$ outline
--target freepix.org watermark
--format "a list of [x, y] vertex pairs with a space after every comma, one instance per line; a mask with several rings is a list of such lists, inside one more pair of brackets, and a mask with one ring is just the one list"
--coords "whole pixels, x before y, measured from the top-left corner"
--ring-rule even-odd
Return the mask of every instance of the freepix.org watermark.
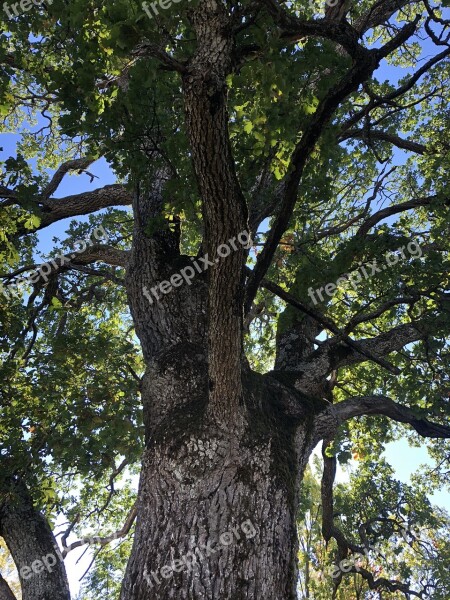
[[[383, 557], [382, 548], [371, 544], [367, 544], [369, 545], [363, 549], [363, 553], [357, 552], [345, 559], [341, 560], [338, 564], [334, 564], [329, 567], [325, 573], [333, 578], [337, 578], [343, 573], [348, 573], [353, 569], [358, 573], [361, 569], [363, 558], [369, 559], [371, 550], [375, 554]], [[408, 532], [408, 530], [401, 526], [399, 532], [404, 541], [409, 544], [408, 538], [407, 536], [409, 532], [413, 538], [417, 538], [412, 531]]]
[[46, 284], [50, 274], [56, 269], [68, 263], [79, 254], [85, 251], [87, 247], [94, 245], [94, 238], [97, 242], [101, 241], [106, 242], [110, 238], [102, 225], [94, 229], [91, 236], [74, 242], [74, 252], [68, 256], [62, 253], [60, 253], [54, 258], [47, 262], [42, 264], [39, 268], [26, 277], [20, 277], [15, 280], [14, 284], [9, 285], [5, 288], [0, 281], [0, 292], [8, 299], [12, 296], [20, 296], [22, 291], [20, 288], [29, 284], [36, 284], [41, 278]]
[[34, 6], [41, 7], [44, 3], [50, 5], [53, 3], [53, 0], [20, 0], [20, 2], [13, 3], [8, 5], [8, 3], [4, 1], [3, 8], [4, 12], [6, 12], [8, 18], [12, 18], [17, 17], [22, 13], [27, 12]]
[[197, 274], [207, 271], [209, 267], [219, 263], [220, 260], [229, 256], [232, 251], [236, 251], [241, 248], [248, 249], [252, 248], [252, 240], [249, 232], [243, 231], [226, 243], [220, 245], [217, 249], [217, 256], [214, 260], [210, 260], [208, 253], [198, 259], [191, 257], [194, 266], [188, 266], [180, 270], [180, 272], [172, 275], [169, 280], [165, 280], [154, 286], [149, 290], [147, 286], [143, 286], [143, 294], [149, 301], [153, 305], [154, 298], [159, 302], [161, 298], [159, 294], [166, 295], [170, 293], [173, 289], [181, 286], [184, 282], [190, 285]]
[[[42, 573], [45, 569], [51, 574], [58, 561], [64, 562], [64, 557], [56, 543], [54, 545], [55, 553], [50, 553], [35, 560], [29, 565], [25, 565], [20, 568], [20, 577], [27, 580], [36, 575]], [[102, 542], [103, 537], [94, 535], [96, 536], [87, 536], [83, 537], [83, 542], [88, 545], [96, 543]], [[79, 547], [79, 543], [76, 542], [64, 548], [65, 556], [73, 549]], [[122, 536], [121, 532], [116, 532], [108, 537], [109, 540], [120, 539]]]
[[155, 571], [148, 572], [146, 567], [144, 570], [144, 577], [150, 587], [161, 584], [161, 578], [166, 579], [173, 577], [175, 573], [179, 573], [183, 571], [191, 571], [194, 567], [198, 565], [198, 559], [203, 560], [219, 552], [223, 549], [242, 539], [241, 533], [243, 533], [246, 539], [251, 539], [256, 536], [257, 531], [249, 518], [241, 524], [240, 527], [236, 526], [229, 531], [223, 532], [219, 537], [218, 544], [210, 540], [205, 544], [200, 544], [192, 551], [185, 554], [178, 559], [174, 559], [170, 564], [167, 564]]
[[46, 570], [50, 573], [52, 573], [53, 569], [56, 565], [59, 559], [63, 563], [63, 557], [57, 545], [55, 543], [54, 547], [55, 553], [50, 553], [44, 556], [39, 559], [34, 560], [29, 566], [25, 565], [20, 568], [20, 574], [21, 578], [26, 580], [30, 579], [34, 575], [40, 574]]
[[[20, 570], [20, 574], [21, 578], [26, 580], [31, 578], [35, 574], [42, 573], [45, 569], [50, 573], [52, 572], [53, 568], [57, 563], [57, 557], [53, 554], [50, 553], [32, 562], [30, 566], [22, 566]], [[61, 558], [62, 561], [62, 555]]]
[[384, 255], [386, 263], [379, 267], [375, 258], [372, 262], [364, 263], [359, 263], [359, 268], [337, 279], [336, 283], [329, 283], [315, 290], [311, 286], [308, 290], [308, 294], [314, 304], [325, 301], [323, 291], [330, 297], [335, 293], [340, 286], [345, 286], [348, 282], [357, 292], [357, 286], [363, 279], [367, 279], [377, 274], [398, 263], [401, 259], [406, 260], [408, 257], [404, 253], [405, 248], [409, 253], [409, 257], [414, 259], [422, 257], [422, 250], [417, 242], [412, 241], [395, 252], [388, 252]]
[[[181, 0], [159, 0], [154, 2], [148, 3], [150, 2], [143, 2], [142, 7], [150, 19], [159, 14], [158, 8], [165, 10], [169, 8], [174, 4], [177, 4], [181, 2]], [[189, 2], [192, 0], [186, 0]], [[153, 12], [149, 9], [151, 8]], [[150, 8], [149, 6], [150, 3]]]

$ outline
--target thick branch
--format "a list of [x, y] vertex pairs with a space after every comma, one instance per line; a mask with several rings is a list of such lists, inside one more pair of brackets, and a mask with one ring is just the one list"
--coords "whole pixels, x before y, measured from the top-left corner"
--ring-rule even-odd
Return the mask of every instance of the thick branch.
[[325, 328], [333, 333], [357, 354], [363, 354], [368, 359], [373, 361], [394, 374], [399, 374], [399, 370], [388, 362], [383, 359], [381, 355], [377, 355], [358, 341], [353, 340], [336, 326], [333, 322], [318, 311], [298, 300], [275, 283], [269, 281], [264, 278], [261, 285], [285, 301], [305, 314], [313, 318]]
[[108, 245], [95, 245], [81, 253], [77, 254], [75, 258], [71, 259], [75, 265], [80, 264], [82, 265], [89, 264], [96, 262], [102, 262], [114, 266], [126, 267], [129, 255], [129, 251], [118, 249]]
[[[132, 194], [123, 186], [119, 184], [109, 185], [102, 188], [58, 199], [54, 198], [47, 199], [42, 202], [44, 207], [39, 215], [41, 220], [40, 225], [36, 228], [31, 230], [23, 227], [19, 228], [17, 235], [22, 236], [46, 228], [52, 224], [64, 219], [77, 216], [90, 214], [109, 207], [118, 206], [126, 206], [132, 204]], [[15, 197], [10, 197], [2, 206], [19, 203]]]
[[339, 403], [331, 406], [327, 410], [336, 420], [337, 426], [352, 418], [365, 415], [384, 415], [398, 422], [411, 425], [421, 437], [434, 438], [439, 438], [450, 439], [450, 426], [437, 424], [418, 416], [417, 412], [407, 407], [396, 403], [388, 397], [384, 396], [364, 396], [360, 397], [354, 397]]
[[387, 57], [404, 43], [412, 36], [416, 29], [421, 17], [418, 14], [415, 19], [410, 23], [406, 25], [391, 39], [383, 46], [380, 49], [372, 51], [378, 55], [379, 59]]
[[338, 542], [339, 554], [340, 559], [345, 558], [349, 549], [355, 552], [361, 552], [362, 548], [359, 547], [347, 540], [344, 535], [334, 524], [334, 509], [333, 486], [336, 474], [337, 461], [335, 456], [328, 456], [327, 449], [332, 439], [328, 439], [323, 441], [322, 450], [322, 456], [324, 465], [321, 486], [322, 508], [322, 534], [327, 543], [332, 537]]
[[[66, 218], [93, 213], [108, 207], [132, 204], [132, 194], [123, 186], [118, 184], [114, 184], [92, 191], [65, 197], [60, 199], [49, 199], [45, 201], [45, 212], [42, 213], [40, 226], [35, 230], [42, 229], [56, 222]], [[20, 233], [30, 233], [30, 229]]]
[[292, 155], [290, 167], [290, 174], [286, 180], [284, 197], [274, 223], [268, 234], [266, 243], [258, 258], [257, 262], [248, 282], [245, 308], [246, 314], [250, 309], [262, 279], [269, 268], [281, 238], [288, 226], [297, 200], [299, 184], [306, 164], [315, 145], [340, 103], [370, 77], [378, 66], [380, 61], [405, 42], [414, 32], [418, 22], [418, 18], [408, 24], [392, 39], [381, 48], [371, 51], [364, 50], [354, 65], [341, 80], [335, 85], [321, 102], [303, 134]]
[[[409, 344], [418, 341], [427, 339], [428, 335], [439, 325], [440, 317], [432, 316], [411, 323], [403, 324], [393, 328], [373, 338], [361, 339], [357, 340], [359, 350], [355, 351], [346, 344], [337, 336], [326, 341], [298, 366], [298, 370], [307, 373], [314, 372], [316, 377], [325, 378], [336, 369], [367, 361], [367, 352], [380, 359], [387, 357], [390, 353], [399, 351]], [[447, 316], [444, 314], [442, 320], [444, 324]], [[359, 349], [364, 351], [363, 355]]]
[[435, 331], [441, 320], [445, 323], [446, 315], [438, 316], [430, 315], [412, 323], [403, 324], [393, 328], [373, 338], [354, 340], [347, 335], [351, 327], [367, 320], [371, 317], [376, 318], [387, 308], [401, 303], [410, 304], [416, 302], [416, 297], [402, 297], [386, 303], [379, 309], [370, 314], [358, 315], [342, 330], [320, 312], [301, 302], [272, 282], [263, 279], [262, 286], [278, 296], [286, 302], [334, 333], [335, 336], [320, 344], [318, 348], [297, 363], [295, 370], [298, 374], [297, 389], [307, 390], [316, 385], [318, 381], [322, 381], [334, 371], [343, 367], [371, 360], [391, 372], [398, 373], [398, 369], [385, 360], [390, 353], [402, 350], [405, 346], [413, 342], [426, 339], [431, 332]]
[[[391, 353], [400, 350], [409, 344], [426, 338], [430, 329], [428, 321], [421, 320], [414, 323], [409, 323], [397, 326], [373, 338], [358, 340], [359, 346], [365, 351], [377, 356], [386, 356]], [[340, 347], [336, 347], [336, 353], [335, 368], [338, 368], [366, 361], [364, 355], [352, 351], [348, 352]]]
[[258, 258], [257, 262], [248, 283], [246, 305], [246, 312], [248, 312], [255, 297], [261, 281], [269, 268], [279, 242], [288, 225], [297, 200], [298, 188], [303, 171], [310, 154], [326, 125], [330, 121], [335, 110], [343, 99], [353, 91], [373, 73], [378, 63], [372, 60], [373, 55], [367, 53], [367, 59], [361, 63], [356, 64], [346, 75], [330, 92], [320, 104], [306, 129], [291, 158], [291, 173], [285, 183], [284, 188], [284, 196], [278, 214], [272, 227], [268, 234], [266, 243]]
[[[6, 198], [9, 199], [16, 199], [16, 195], [14, 191], [6, 187], [7, 186], [0, 185], [0, 197]], [[5, 202], [0, 206], [5, 206], [8, 204]], [[14, 202], [9, 202], [10, 205]]]
[[340, 45], [353, 57], [357, 57], [364, 53], [364, 49], [359, 43], [359, 34], [347, 21], [336, 22], [325, 19], [307, 20], [302, 20], [286, 11], [274, 0], [265, 0], [265, 4], [274, 21], [281, 27], [280, 38], [295, 42], [307, 37], [321, 37], [332, 41]]
[[356, 234], [358, 236], [365, 236], [374, 225], [387, 218], [393, 215], [422, 206], [428, 206], [437, 200], [437, 196], [431, 196], [429, 197], [424, 197], [418, 198], [395, 205], [387, 207], [371, 215], [360, 227]]
[[359, 573], [367, 582], [371, 591], [380, 588], [385, 588], [393, 593], [397, 591], [403, 592], [406, 596], [414, 596], [418, 598], [424, 598], [423, 594], [413, 590], [405, 583], [394, 580], [389, 580], [383, 577], [375, 579], [375, 578], [371, 572], [361, 567], [356, 568], [352, 567], [350, 572]]
[[409, 4], [412, 3], [411, 0], [379, 0], [363, 15], [354, 23], [354, 27], [358, 32], [363, 33], [381, 24], [386, 22], [398, 11]]
[[[326, 450], [329, 443], [335, 436], [335, 430], [333, 430], [330, 438], [324, 441], [322, 452], [324, 466], [321, 486], [322, 508], [322, 533], [327, 543], [332, 537], [336, 540], [338, 547], [336, 562], [337, 565], [346, 558], [350, 552], [359, 554], [361, 556], [366, 549], [358, 546], [345, 537], [344, 533], [334, 524], [334, 499], [333, 488], [336, 472], [336, 456], [328, 456]], [[385, 588], [392, 592], [398, 591], [421, 598], [421, 594], [411, 590], [407, 584], [396, 580], [390, 580], [386, 578], [381, 578], [375, 579], [371, 573], [362, 567], [348, 569], [346, 564], [346, 572], [360, 573], [362, 577], [368, 581], [370, 589]], [[334, 591], [333, 598], [335, 598], [335, 594], [343, 577], [344, 572], [340, 568], [334, 581]]]
[[140, 57], [151, 56], [158, 59], [166, 68], [183, 74], [187, 73], [187, 67], [168, 54], [166, 51], [156, 44], [148, 41], [144, 41], [136, 47], [132, 54], [135, 57]]

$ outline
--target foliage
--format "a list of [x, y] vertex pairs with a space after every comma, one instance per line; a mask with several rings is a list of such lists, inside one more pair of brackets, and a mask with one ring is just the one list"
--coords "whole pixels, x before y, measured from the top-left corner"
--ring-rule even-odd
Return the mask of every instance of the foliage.
[[[426, 597], [444, 599], [449, 595], [449, 584], [445, 569], [448, 559], [450, 516], [444, 511], [430, 504], [422, 487], [403, 484], [394, 478], [392, 469], [384, 459], [377, 460], [370, 458], [359, 462], [349, 470], [349, 482], [337, 484], [335, 498], [335, 514], [339, 526], [353, 542], [367, 550], [363, 558], [356, 560], [355, 566], [368, 569], [375, 576], [408, 582], [412, 590], [426, 588]], [[337, 574], [333, 565], [336, 558], [335, 544], [325, 545], [321, 531], [321, 503], [319, 475], [321, 468], [320, 461], [315, 457], [313, 468], [308, 467], [305, 479], [306, 486], [303, 491], [298, 520], [300, 551], [299, 555], [300, 575], [300, 597], [318, 600], [330, 598], [333, 592], [333, 574]], [[340, 581], [336, 598], [367, 600], [378, 597], [378, 593], [372, 592], [367, 583], [358, 572], [353, 572]], [[391, 592], [388, 597], [393, 598], [405, 597], [399, 592]], [[380, 496], [380, 490], [387, 492]]]

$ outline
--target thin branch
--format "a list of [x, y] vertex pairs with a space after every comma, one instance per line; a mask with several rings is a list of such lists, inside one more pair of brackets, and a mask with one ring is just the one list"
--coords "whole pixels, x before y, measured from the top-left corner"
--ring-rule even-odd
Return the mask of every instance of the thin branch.
[[42, 192], [42, 201], [45, 205], [45, 200], [49, 198], [57, 189], [67, 173], [74, 170], [83, 171], [97, 159], [85, 157], [77, 159], [70, 160], [64, 163], [57, 169], [50, 182]]
[[378, 364], [393, 374], [399, 374], [400, 370], [378, 355], [376, 355], [368, 349], [363, 347], [360, 343], [353, 340], [336, 326], [335, 323], [316, 310], [303, 303], [274, 283], [264, 279], [261, 283], [262, 287], [267, 289], [279, 297], [305, 314], [311, 317], [330, 331], [335, 334], [336, 338], [333, 338], [334, 342], [341, 341], [358, 353], [363, 355], [368, 359]]
[[79, 522], [80, 518], [80, 514], [77, 514], [75, 518], [72, 523], [70, 523], [69, 527], [65, 530], [63, 534], [62, 533], [61, 541], [63, 548], [67, 546], [66, 541], [76, 524]]
[[[427, 197], [421, 197], [395, 205], [387, 207], [371, 215], [361, 226], [355, 235], [361, 237], [366, 235], [373, 226], [385, 219], [396, 214], [422, 206], [428, 206], [439, 199], [437, 196], [431, 196]], [[446, 204], [450, 203], [450, 199], [446, 200]]]
[[96, 551], [92, 559], [87, 568], [82, 575], [79, 580], [81, 582], [87, 574], [91, 568], [95, 561], [97, 557], [100, 553], [102, 551], [103, 547], [101, 545]]
[[[40, 287], [55, 275], [59, 273], [66, 272], [72, 269], [94, 275], [116, 280], [119, 284], [123, 281], [106, 272], [94, 270], [87, 270], [84, 266], [97, 262], [102, 262], [114, 266], [125, 267], [128, 261], [129, 251], [121, 250], [109, 245], [96, 244], [79, 253], [72, 253], [68, 255], [59, 254], [56, 258], [51, 258], [46, 262], [39, 265], [28, 265], [14, 272], [7, 274], [0, 274], [0, 278], [6, 279], [9, 282], [19, 274], [25, 271], [32, 271], [35, 273], [28, 277], [36, 287]], [[42, 280], [38, 279], [34, 281], [37, 272]], [[43, 266], [47, 267], [44, 272]]]
[[71, 270], [81, 272], [90, 275], [103, 278], [103, 279], [111, 281], [116, 284], [121, 286], [125, 286], [125, 280], [121, 278], [116, 277], [113, 273], [103, 270], [94, 269], [86, 266], [78, 265], [71, 263]]
[[82, 538], [82, 539], [72, 543], [68, 546], [65, 545], [65, 539], [63, 545], [62, 556], [65, 558], [69, 552], [79, 547], [89, 544], [98, 544], [103, 547], [115, 540], [126, 536], [129, 532], [137, 516], [137, 506], [135, 503], [130, 511], [122, 528], [107, 536], [89, 536]]
[[114, 482], [116, 477], [118, 477], [129, 463], [128, 459], [125, 458], [118, 467], [114, 469], [110, 476], [109, 481], [109, 486], [110, 490], [107, 498], [105, 502], [98, 512], [101, 513], [106, 509], [110, 502], [115, 492]]

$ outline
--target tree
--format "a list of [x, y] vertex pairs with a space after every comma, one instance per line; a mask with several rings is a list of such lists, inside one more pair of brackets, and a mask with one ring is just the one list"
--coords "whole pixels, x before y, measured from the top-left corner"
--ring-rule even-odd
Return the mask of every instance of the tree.
[[[377, 592], [371, 592], [370, 577], [383, 578], [392, 582], [392, 590], [386, 585], [389, 598], [405, 598], [399, 582], [407, 580], [413, 583], [412, 589], [426, 589], [426, 597], [443, 598], [448, 596], [448, 579], [441, 570], [448, 561], [444, 548], [448, 548], [449, 519], [445, 512], [431, 505], [423, 488], [404, 484], [394, 479], [392, 469], [383, 459], [374, 465], [371, 459], [361, 462], [356, 469], [351, 469], [349, 484], [337, 484], [335, 492], [336, 498], [335, 517], [348, 538], [355, 540], [361, 537], [365, 543], [362, 553], [355, 553], [336, 566], [333, 562], [339, 548], [335, 544], [325, 544], [320, 527], [322, 508], [320, 496], [319, 465], [316, 460], [313, 473], [308, 466], [305, 475], [299, 514], [300, 570], [300, 598], [328, 599], [334, 594], [336, 598], [344, 600], [351, 599], [358, 600], [379, 597]], [[381, 489], [388, 491], [381, 498], [377, 491]], [[351, 572], [351, 578], [344, 575]]]
[[[65, 554], [73, 531], [100, 548], [134, 530], [133, 544], [120, 592], [120, 600], [295, 598], [298, 575], [296, 521], [303, 474], [313, 448], [323, 440], [322, 532], [326, 542], [336, 542], [338, 562], [367, 547], [365, 529], [338, 527], [334, 512], [333, 485], [337, 460], [357, 441], [373, 456], [372, 473], [378, 472], [377, 449], [409, 425], [413, 442], [425, 437], [444, 464], [448, 437], [448, 191], [448, 14], [426, 1], [365, 0], [325, 11], [312, 3], [198, 1], [174, 6], [162, 1], [153, 18], [136, 1], [55, 0], [8, 19], [0, 50], [2, 114], [6, 131], [19, 127], [23, 134], [17, 155], [4, 161], [1, 189], [3, 282], [8, 296], [2, 311], [2, 464], [0, 528], [18, 569], [24, 600], [70, 597], [62, 561], [28, 579], [23, 574], [33, 557], [54, 554], [53, 518], [62, 510], [70, 522], [60, 541]], [[105, 157], [117, 175], [117, 184], [60, 198], [54, 196], [68, 172], [85, 173], [99, 157]], [[39, 267], [32, 250], [37, 233], [67, 218], [75, 218], [58, 254]], [[428, 589], [420, 577], [398, 581], [359, 570], [371, 590], [427, 597]], [[116, 482], [136, 469], [143, 450], [136, 506], [130, 487]], [[11, 294], [23, 273], [33, 274], [17, 294]], [[98, 563], [96, 574], [103, 582], [108, 565]], [[388, 488], [381, 489], [382, 504], [391, 501]]]

